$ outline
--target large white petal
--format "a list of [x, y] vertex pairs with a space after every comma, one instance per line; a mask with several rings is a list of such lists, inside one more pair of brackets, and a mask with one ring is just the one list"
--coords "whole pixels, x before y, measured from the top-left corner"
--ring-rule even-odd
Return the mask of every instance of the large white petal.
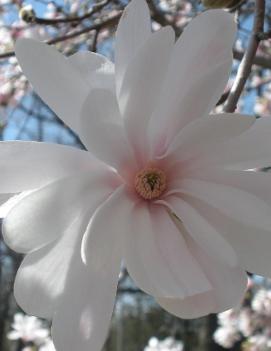
[[[241, 223], [238, 218], [234, 219], [226, 215], [213, 206], [212, 206], [206, 201], [202, 201], [194, 197], [189, 196], [186, 200], [221, 234], [230, 244], [234, 249], [237, 254], [240, 264], [247, 271], [261, 275], [271, 277], [271, 262], [270, 257], [271, 235], [271, 230], [269, 227], [265, 230], [256, 227], [256, 225], [247, 223]], [[260, 182], [258, 182], [259, 187], [257, 187], [253, 184], [253, 180], [248, 183], [246, 177], [244, 177], [244, 184], [251, 184], [251, 191], [255, 193], [255, 189], [261, 188]], [[266, 187], [266, 195], [267, 197], [270, 189]], [[267, 177], [263, 183], [263, 184], [267, 185]]]
[[124, 118], [124, 122], [129, 140], [134, 147], [136, 153], [140, 159], [144, 162], [146, 157], [148, 133], [147, 132], [149, 120], [160, 98], [161, 87], [164, 79], [174, 42], [174, 30], [170, 27], [165, 27], [160, 30], [151, 35], [151, 36], [142, 47], [132, 61], [128, 64], [118, 99], [121, 113]]
[[150, 209], [144, 204], [136, 206], [130, 216], [130, 229], [125, 238], [124, 259], [129, 273], [136, 283], [141, 289], [154, 296], [173, 297], [182, 297], [189, 296], [204, 292], [210, 289], [210, 285], [200, 267], [191, 254], [182, 235], [175, 225], [164, 207], [165, 206], [155, 205]]
[[157, 203], [161, 203], [166, 205], [182, 222], [187, 231], [191, 236], [200, 246], [208, 255], [213, 256], [230, 266], [237, 266], [237, 257], [235, 252], [229, 244], [211, 224], [207, 222], [205, 218], [200, 215], [189, 203], [185, 201], [180, 197], [175, 196], [171, 196], [163, 200], [157, 201]]
[[39, 42], [33, 39], [27, 39], [23, 38], [16, 41], [15, 50], [16, 56], [24, 73], [31, 83], [36, 91], [44, 101], [68, 126], [77, 131], [77, 125], [79, 116], [79, 112], [83, 102], [88, 92], [88, 87], [86, 83], [81, 77], [77, 70], [73, 67], [65, 57], [54, 48], [44, 43]]
[[81, 123], [80, 134], [84, 143], [88, 147], [89, 151], [108, 164], [120, 170], [126, 167], [129, 163], [133, 164], [133, 154], [131, 150], [125, 134], [121, 119], [117, 101], [112, 92], [102, 89], [96, 89], [91, 91], [83, 106], [81, 114]]
[[[116, 197], [121, 197], [122, 189], [121, 188], [109, 198], [94, 217], [90, 224], [90, 232], [84, 233], [91, 236], [90, 240], [91, 246], [88, 246], [88, 252], [86, 264], [84, 264], [78, 252], [78, 248], [66, 281], [65, 290], [53, 319], [52, 328], [52, 335], [55, 346], [59, 350], [73, 351], [79, 349], [83, 351], [95, 350], [100, 351], [105, 341], [114, 305], [121, 262], [121, 241], [120, 234], [117, 230], [119, 227], [120, 218], [115, 218], [114, 214], [114, 210], [118, 203]], [[103, 215], [101, 219], [98, 213]]]
[[114, 64], [104, 56], [99, 54], [88, 51], [80, 51], [68, 57], [68, 61], [78, 72], [83, 80], [88, 84], [89, 90], [94, 89], [100, 88], [115, 91], [115, 85]]
[[143, 44], [148, 38], [151, 34], [151, 24], [148, 6], [145, 0], [133, 0], [124, 10], [121, 19], [120, 19], [116, 33], [115, 57], [116, 67], [116, 81], [117, 93], [119, 93], [127, 66]]
[[209, 150], [213, 151], [218, 144], [227, 142], [238, 136], [250, 128], [255, 121], [254, 117], [245, 115], [221, 113], [222, 114], [214, 114], [204, 118], [198, 118], [190, 123], [181, 130], [170, 145], [166, 153], [161, 157], [169, 157], [173, 160], [178, 161], [183, 161], [192, 158], [199, 157], [203, 154], [208, 153]]
[[191, 21], [191, 22], [185, 29], [175, 46], [169, 68], [163, 91], [163, 97], [157, 107], [157, 112], [152, 120], [151, 129], [156, 143], [160, 143], [163, 135], [165, 139], [164, 142], [169, 143], [183, 126], [194, 119], [204, 116], [210, 112], [218, 100], [224, 89], [230, 73], [232, 62], [232, 48], [236, 32], [236, 26], [232, 15], [220, 10], [212, 10], [201, 14]]
[[237, 267], [230, 267], [221, 263], [220, 261], [208, 256], [191, 238], [188, 234], [186, 237], [189, 248], [197, 259], [202, 268], [209, 280], [212, 286], [212, 290], [183, 299], [173, 299], [157, 298], [157, 302], [165, 309], [172, 314], [184, 319], [198, 318], [213, 313], [218, 313], [240, 305], [245, 293], [247, 282], [247, 277], [245, 272], [241, 269]]
[[105, 165], [90, 155], [90, 153], [67, 146], [61, 145], [37, 142], [13, 141], [0, 142], [0, 167], [1, 171], [0, 192], [5, 193], [14, 193], [37, 188], [45, 185], [57, 179], [80, 172], [89, 170], [90, 172], [96, 169], [106, 169]]
[[195, 179], [182, 179], [175, 192], [173, 189], [170, 193], [181, 193], [193, 196], [204, 201], [217, 209], [226, 215], [242, 223], [254, 226], [254, 227], [265, 230], [270, 230], [271, 224], [271, 207], [265, 202], [256, 196], [241, 189], [227, 185], [219, 184], [212, 182]]
[[3, 236], [6, 243], [9, 246], [15, 251], [25, 253], [41, 247], [60, 237], [64, 233], [74, 220], [84, 212], [87, 207], [92, 195], [91, 192], [93, 187], [101, 187], [107, 190], [111, 189], [113, 191], [113, 177], [110, 173], [96, 172], [96, 174], [92, 173], [86, 173], [58, 180], [27, 195], [10, 210], [3, 222]]
[[270, 166], [271, 162], [271, 140], [270, 136], [271, 126], [271, 119], [267, 118], [258, 118], [253, 126], [244, 133], [226, 145], [222, 145], [212, 150], [208, 150], [205, 156], [200, 158], [195, 162], [194, 167], [201, 168], [205, 168], [214, 165], [218, 165], [227, 166], [228, 168], [245, 169], [249, 169], [261, 167]]
[[[84, 205], [84, 211], [77, 217], [72, 216], [66, 229], [59, 239], [45, 246], [40, 249], [30, 253], [25, 257], [17, 273], [15, 282], [14, 291], [16, 300], [23, 310], [29, 314], [51, 319], [66, 286], [66, 280], [74, 260], [77, 260], [76, 255], [80, 256], [80, 247], [83, 235], [87, 227], [89, 220], [94, 212], [100, 205], [110, 194], [112, 190], [104, 186], [99, 186], [99, 179], [97, 183], [91, 187], [91, 196], [81, 205]], [[76, 247], [79, 249], [75, 252]]]

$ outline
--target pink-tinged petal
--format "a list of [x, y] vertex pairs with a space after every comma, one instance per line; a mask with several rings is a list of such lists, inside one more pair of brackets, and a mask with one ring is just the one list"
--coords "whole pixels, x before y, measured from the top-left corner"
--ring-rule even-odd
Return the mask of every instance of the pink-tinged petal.
[[136, 283], [141, 289], [154, 296], [165, 297], [183, 297], [190, 296], [210, 290], [210, 285], [208, 280], [189, 250], [183, 237], [170, 217], [164, 206], [155, 205], [150, 208], [144, 204], [135, 207], [129, 218], [130, 225], [130, 229], [125, 238], [124, 259], [129, 273]]
[[194, 162], [194, 168], [206, 168], [214, 165], [227, 166], [228, 168], [243, 169], [247, 169], [258, 168], [268, 166], [271, 164], [271, 140], [270, 136], [271, 126], [271, 118], [258, 118], [251, 128], [237, 138], [226, 145], [221, 145], [214, 149], [208, 151], [208, 153]]
[[80, 76], [77, 70], [70, 64], [66, 58], [53, 47], [35, 40], [23, 38], [16, 41], [15, 50], [16, 56], [24, 73], [31, 83], [35, 90], [44, 101], [68, 126], [77, 132], [77, 127], [80, 109], [88, 93], [88, 87], [86, 83]]
[[[72, 214], [65, 231], [57, 240], [40, 249], [30, 253], [25, 257], [17, 273], [15, 281], [14, 290], [15, 297], [17, 302], [26, 313], [45, 318], [52, 319], [54, 313], [61, 297], [66, 287], [66, 281], [74, 261], [80, 258], [80, 247], [84, 233], [87, 227], [90, 218], [103, 201], [110, 195], [111, 189], [105, 186], [99, 186], [99, 180], [91, 188], [91, 194], [88, 199], [87, 204], [84, 200], [81, 206], [85, 206], [83, 211], [76, 218]], [[49, 218], [49, 223], [52, 219], [53, 218]]]
[[55, 346], [59, 350], [73, 351], [79, 349], [83, 351], [95, 350], [100, 351], [105, 341], [114, 305], [121, 262], [121, 250], [120, 239], [118, 230], [121, 216], [115, 217], [115, 209], [119, 203], [116, 199], [122, 197], [123, 188], [119, 188], [101, 207], [94, 216], [90, 224], [90, 228], [86, 231], [85, 236], [92, 236], [89, 240], [90, 246], [88, 246], [89, 251], [85, 254], [86, 263], [83, 262], [77, 245], [72, 264], [65, 283], [65, 293], [62, 295], [54, 316], [52, 326], [52, 335]]
[[201, 14], [191, 21], [191, 22], [185, 29], [175, 46], [163, 90], [163, 97], [157, 107], [157, 112], [153, 117], [151, 127], [155, 146], [164, 138], [164, 142], [168, 145], [176, 134], [188, 123], [195, 119], [205, 116], [209, 113], [221, 96], [225, 87], [230, 73], [232, 62], [232, 48], [236, 32], [236, 28], [233, 15], [220, 10], [213, 10]]
[[80, 172], [87, 171], [91, 172], [95, 170], [107, 170], [106, 166], [96, 159], [92, 157], [90, 153], [67, 146], [61, 145], [37, 142], [13, 141], [0, 142], [0, 163], [1, 173], [0, 192], [5, 193], [15, 193], [30, 189], [34, 189], [47, 184], [57, 179]]
[[47, 244], [60, 237], [77, 217], [87, 208], [92, 195], [92, 187], [100, 187], [105, 191], [113, 191], [114, 187], [114, 179], [112, 174], [101, 172], [83, 174], [65, 178], [52, 183], [29, 194], [16, 204], [9, 212], [3, 223], [3, 236], [6, 243], [9, 246], [15, 251], [25, 253], [39, 248]]
[[[257, 222], [253, 223], [241, 223], [239, 218], [232, 218], [226, 215], [218, 209], [208, 203], [208, 201], [201, 201], [194, 197], [187, 198], [191, 204], [208, 222], [212, 224], [216, 229], [230, 244], [236, 252], [241, 266], [248, 271], [261, 275], [271, 277], [271, 271], [270, 251], [271, 241], [271, 231], [270, 227], [265, 230], [258, 227]], [[222, 170], [213, 170], [213, 181], [240, 187], [240, 189], [247, 191], [270, 204], [270, 183], [271, 179], [270, 174], [240, 171]], [[257, 204], [253, 210], [257, 211]]]
[[148, 6], [145, 0], [133, 0], [124, 10], [121, 19], [120, 19], [116, 33], [115, 57], [116, 67], [116, 83], [117, 93], [119, 93], [127, 66], [136, 54], [140, 48], [145, 42], [151, 34], [151, 23], [149, 11]]
[[91, 91], [83, 106], [80, 119], [81, 125], [80, 132], [81, 138], [91, 153], [93, 154], [101, 160], [120, 171], [123, 169], [128, 167], [128, 164], [134, 164], [133, 160], [134, 158], [125, 134], [119, 110], [117, 101], [113, 93], [107, 90], [100, 89], [96, 89]]
[[255, 117], [245, 115], [221, 113], [222, 114], [214, 114], [204, 118], [200, 118], [193, 121], [183, 128], [174, 139], [167, 149], [166, 153], [158, 158], [170, 157], [171, 160], [176, 162], [198, 157], [211, 151], [219, 144], [225, 143], [240, 135], [253, 125], [255, 121]]
[[127, 67], [118, 99], [121, 113], [124, 119], [125, 126], [129, 140], [134, 148], [137, 157], [144, 162], [147, 157], [146, 153], [148, 149], [147, 141], [148, 139], [148, 123], [152, 113], [160, 98], [161, 87], [163, 82], [174, 43], [174, 32], [171, 27], [165, 27], [151, 35], [151, 36], [141, 48]]
[[182, 299], [174, 299], [156, 298], [157, 302], [166, 310], [177, 317], [188, 319], [197, 318], [213, 313], [218, 313], [240, 305], [244, 296], [247, 285], [247, 276], [244, 270], [237, 267], [230, 267], [221, 263], [222, 262], [209, 256], [190, 238], [188, 234], [186, 238], [190, 250], [197, 259], [199, 263], [209, 280], [213, 288], [209, 291]]
[[157, 201], [157, 203], [161, 203], [168, 207], [182, 222], [188, 233], [209, 256], [212, 256], [224, 263], [232, 267], [237, 266], [238, 262], [236, 254], [234, 250], [219, 232], [192, 206], [186, 201], [179, 197], [175, 196], [171, 196], [163, 200]]
[[89, 90], [98, 88], [110, 90], [115, 92], [115, 85], [114, 64], [104, 56], [93, 52], [87, 51], [80, 51], [68, 57], [68, 61], [78, 72], [81, 78], [85, 81], [89, 88]]
[[170, 191], [170, 193], [180, 193], [190, 195], [203, 201], [217, 209], [226, 215], [242, 223], [264, 230], [270, 230], [271, 224], [271, 208], [267, 203], [256, 196], [239, 188], [221, 184], [217, 184], [213, 182], [189, 178], [191, 179], [182, 179], [175, 190]]

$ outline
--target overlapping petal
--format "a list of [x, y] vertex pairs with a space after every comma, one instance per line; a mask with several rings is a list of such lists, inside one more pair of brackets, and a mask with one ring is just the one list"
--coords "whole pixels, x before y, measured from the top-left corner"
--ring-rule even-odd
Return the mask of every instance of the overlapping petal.
[[269, 166], [271, 162], [270, 152], [271, 146], [270, 132], [271, 126], [271, 119], [267, 118], [258, 118], [253, 126], [237, 138], [226, 145], [222, 145], [208, 152], [205, 156], [195, 161], [194, 168], [204, 168], [216, 165], [217, 166], [221, 166], [229, 168], [242, 169], [248, 169]]
[[123, 121], [120, 115], [117, 101], [113, 93], [108, 90], [100, 89], [94, 89], [87, 98], [83, 106], [81, 114], [81, 124], [80, 133], [82, 140], [88, 148], [90, 152], [108, 164], [120, 171], [128, 167], [128, 165], [133, 164], [133, 155], [126, 137], [123, 125]]
[[[236, 252], [242, 267], [248, 271], [261, 275], [270, 277], [271, 273], [269, 261], [270, 261], [270, 248], [271, 242], [270, 227], [265, 229], [261, 229], [256, 221], [252, 223], [241, 222], [239, 217], [234, 218], [227, 215], [206, 201], [202, 201], [195, 197], [188, 197], [189, 201], [206, 220], [215, 227], [218, 232], [229, 242]], [[239, 187], [244, 190], [256, 196], [270, 206], [270, 175], [265, 173], [237, 171], [229, 170], [213, 170], [213, 175], [209, 178], [214, 182], [219, 182]], [[257, 212], [257, 206], [253, 209]], [[201, 176], [204, 178], [206, 174]]]
[[96, 169], [106, 170], [107, 166], [103, 164], [86, 152], [72, 147], [54, 144], [37, 142], [15, 141], [0, 142], [1, 153], [0, 158], [1, 177], [0, 188], [0, 192], [5, 193], [15, 193], [30, 189], [34, 189], [47, 184], [62, 177], [89, 170], [90, 172]]
[[131, 214], [129, 219], [130, 227], [129, 231], [124, 239], [125, 246], [124, 251], [124, 257], [128, 272], [139, 287], [148, 293], [154, 296], [173, 297], [181, 297], [190, 296], [210, 290], [210, 285], [208, 280], [189, 250], [184, 239], [171, 219], [165, 208], [159, 205], [154, 205], [150, 210], [147, 206], [141, 205], [137, 205]]
[[83, 80], [87, 83], [89, 92], [92, 89], [105, 89], [115, 91], [115, 72], [114, 64], [104, 56], [99, 54], [88, 51], [82, 51], [74, 54], [68, 57], [68, 62], [76, 69]]
[[207, 222], [205, 218], [200, 215], [188, 202], [181, 198], [173, 195], [174, 196], [170, 196], [164, 200], [156, 201], [159, 203], [161, 203], [168, 207], [179, 219], [189, 234], [209, 256], [213, 256], [217, 259], [230, 266], [236, 267], [238, 264], [238, 260], [235, 252], [233, 248], [229, 244], [211, 224]]
[[198, 318], [211, 313], [218, 313], [234, 307], [240, 305], [244, 295], [247, 285], [247, 277], [245, 272], [238, 267], [230, 267], [207, 255], [205, 251], [201, 249], [199, 245], [188, 235], [186, 235], [186, 241], [190, 250], [197, 259], [208, 279], [212, 287], [210, 291], [209, 291], [182, 299], [172, 299], [158, 298], [156, 299], [159, 304], [170, 313], [178, 317], [187, 319]]
[[3, 235], [7, 244], [15, 251], [25, 253], [41, 247], [60, 237], [67, 229], [75, 219], [83, 213], [88, 206], [91, 196], [91, 191], [92, 187], [100, 187], [105, 191], [113, 190], [114, 181], [113, 174], [100, 172], [72, 176], [52, 183], [33, 192], [26, 196], [13, 207], [8, 214], [3, 223]]
[[265, 202], [253, 194], [238, 188], [227, 185], [214, 183], [214, 182], [189, 178], [180, 180], [178, 186], [176, 182], [176, 189], [169, 192], [170, 193], [181, 193], [190, 195], [204, 201], [217, 209], [226, 215], [243, 223], [246, 223], [260, 229], [266, 230], [270, 230], [271, 222], [271, 207]]
[[160, 98], [161, 87], [167, 70], [169, 60], [172, 52], [174, 41], [174, 30], [170, 27], [165, 27], [151, 35], [128, 65], [123, 80], [118, 99], [121, 113], [124, 118], [125, 127], [129, 141], [134, 147], [137, 158], [144, 162], [148, 156], [148, 135], [147, 131], [150, 118]]
[[199, 118], [193, 121], [183, 128], [173, 140], [173, 141], [169, 146], [165, 154], [158, 158], [170, 158], [171, 162], [179, 162], [191, 159], [199, 158], [202, 154], [204, 155], [210, 151], [212, 152], [219, 144], [229, 143], [252, 126], [255, 121], [255, 117], [239, 114], [234, 114], [223, 113], [219, 114], [212, 114], [205, 118]]
[[122, 86], [123, 79], [128, 65], [140, 48], [145, 42], [151, 34], [151, 23], [149, 11], [148, 6], [145, 0], [136, 0], [138, 1], [133, 1], [126, 7], [120, 20], [118, 26], [116, 34], [115, 56], [116, 68], [116, 90], [118, 95]]
[[189, 122], [193, 120], [207, 115], [215, 105], [224, 89], [230, 73], [232, 62], [232, 48], [236, 32], [233, 16], [225, 12], [214, 10], [199, 14], [185, 29], [175, 46], [172, 56], [163, 90], [163, 97], [157, 107], [157, 113], [153, 115], [151, 123], [150, 131], [154, 144], [154, 149], [161, 143], [168, 145], [176, 134]]
[[[58, 239], [47, 245], [35, 251], [28, 254], [24, 259], [17, 273], [15, 282], [14, 291], [17, 302], [27, 313], [46, 318], [52, 318], [58, 302], [66, 288], [66, 280], [74, 260], [77, 260], [76, 256], [81, 257], [80, 252], [80, 247], [84, 233], [90, 218], [97, 208], [112, 192], [112, 188], [103, 182], [97, 173], [97, 177], [88, 183], [90, 188], [87, 196], [81, 196], [80, 204], [76, 203], [78, 207], [71, 215], [67, 222], [61, 224], [63, 232], [58, 232]], [[77, 189], [83, 191], [86, 184], [86, 178], [78, 177]], [[47, 235], [49, 229], [49, 224], [43, 229], [47, 231]], [[48, 222], [52, 221], [54, 217], [48, 218]], [[48, 201], [57, 201], [56, 197]], [[66, 185], [72, 185], [71, 182], [66, 182]], [[22, 241], [28, 233], [24, 233]], [[75, 206], [74, 202], [71, 206]]]

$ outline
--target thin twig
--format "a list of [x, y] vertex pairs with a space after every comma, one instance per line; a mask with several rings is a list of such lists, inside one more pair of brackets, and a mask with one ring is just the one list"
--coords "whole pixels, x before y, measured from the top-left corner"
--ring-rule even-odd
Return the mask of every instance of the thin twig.
[[247, 80], [250, 74], [253, 63], [259, 44], [259, 39], [258, 34], [263, 32], [264, 27], [265, 5], [265, 0], [255, 0], [255, 15], [254, 19], [253, 30], [249, 42], [248, 47], [244, 55], [239, 67], [235, 81], [232, 87], [228, 98], [226, 103], [224, 107], [224, 112], [234, 112]]
[[111, 0], [105, 0], [93, 6], [91, 10], [85, 14], [81, 16], [77, 16], [62, 18], [47, 19], [43, 18], [35, 17], [34, 22], [34, 23], [38, 24], [49, 25], [56, 25], [62, 23], [77, 23], [81, 22], [86, 19], [91, 17], [94, 14], [98, 12], [106, 6], [110, 1]]
[[[102, 28], [107, 27], [114, 26], [117, 22], [119, 19], [121, 15], [121, 13], [119, 13], [115, 15], [110, 17], [103, 21], [100, 21], [90, 26], [84, 28], [80, 30], [74, 31], [66, 35], [60, 36], [45, 42], [46, 43], [50, 45], [65, 41], [76, 37], [94, 30], [99, 32]], [[0, 59], [3, 59], [11, 57], [15, 55], [15, 51], [11, 51], [1, 54], [0, 55]]]

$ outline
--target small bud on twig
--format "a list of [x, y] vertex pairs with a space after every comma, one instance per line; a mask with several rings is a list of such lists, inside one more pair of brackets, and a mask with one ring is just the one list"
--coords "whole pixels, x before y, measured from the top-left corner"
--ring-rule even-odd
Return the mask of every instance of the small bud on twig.
[[23, 7], [22, 7], [19, 12], [19, 16], [24, 22], [29, 23], [33, 23], [35, 20], [36, 16], [35, 12], [32, 7], [31, 5], [27, 5]]

